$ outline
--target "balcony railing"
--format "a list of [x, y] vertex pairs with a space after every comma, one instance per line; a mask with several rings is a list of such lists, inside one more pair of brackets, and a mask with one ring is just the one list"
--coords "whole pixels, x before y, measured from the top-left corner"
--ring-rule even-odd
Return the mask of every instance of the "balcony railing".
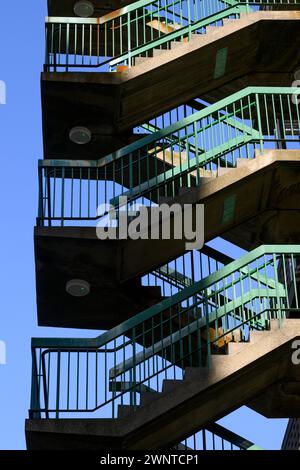
[[140, 0], [114, 12], [110, 13], [100, 18], [74, 18], [46, 17], [46, 48], [45, 71], [69, 71], [74, 69], [111, 71], [118, 70], [118, 66], [129, 67], [136, 64], [136, 58], [152, 56], [154, 49], [170, 49], [174, 41], [189, 41], [205, 33], [208, 26], [221, 26], [224, 20], [240, 18], [241, 13], [250, 12], [261, 9], [293, 9], [298, 8], [299, 0], [281, 0], [277, 1], [255, 0], [241, 2], [233, 0], [222, 1], [218, 0]]
[[[107, 215], [108, 208], [112, 206], [118, 211], [120, 196], [127, 197], [128, 209], [140, 202], [146, 205], [157, 204], [164, 197], [173, 197], [177, 195], [180, 187], [189, 187], [198, 185], [203, 177], [218, 177], [220, 168], [236, 167], [238, 159], [252, 159], [271, 149], [300, 149], [300, 121], [299, 88], [267, 88], [249, 87], [199, 111], [193, 113], [176, 121], [176, 114], [168, 113], [160, 119], [162, 128], [157, 132], [152, 122], [147, 126], [155, 132], [99, 160], [43, 160], [39, 162], [39, 206], [38, 225], [95, 225], [101, 217]], [[167, 127], [163, 127], [163, 118], [170, 123]]]
[[[238, 333], [242, 341], [248, 341], [252, 329], [268, 330], [271, 319], [277, 319], [279, 326], [286, 316], [299, 314], [299, 282], [300, 246], [261, 246], [205, 278], [188, 286], [171, 297], [148, 309], [95, 339], [32, 339], [32, 391], [30, 416], [34, 418], [85, 417], [116, 417], [118, 406], [125, 404], [138, 405], [141, 387], [149, 387], [154, 390], [161, 391], [163, 379], [182, 379], [186, 367], [211, 366], [212, 355], [224, 350], [226, 343]], [[118, 383], [130, 383], [126, 389], [118, 387]]]

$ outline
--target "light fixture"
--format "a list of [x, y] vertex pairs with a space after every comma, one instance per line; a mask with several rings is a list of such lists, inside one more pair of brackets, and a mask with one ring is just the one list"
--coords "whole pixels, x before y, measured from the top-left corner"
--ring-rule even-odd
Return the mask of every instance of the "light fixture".
[[87, 281], [79, 279], [75, 279], [68, 281], [66, 285], [66, 290], [69, 295], [76, 297], [82, 297], [87, 296], [90, 292], [90, 285]]
[[79, 126], [72, 128], [69, 133], [69, 137], [72, 142], [77, 144], [78, 145], [83, 145], [87, 144], [91, 141], [92, 137], [92, 133], [91, 132], [88, 128], [80, 126]]
[[86, 18], [92, 16], [94, 13], [94, 6], [90, 1], [86, 0], [79, 0], [81, 1], [77, 1], [74, 6], [74, 12], [77, 16]]

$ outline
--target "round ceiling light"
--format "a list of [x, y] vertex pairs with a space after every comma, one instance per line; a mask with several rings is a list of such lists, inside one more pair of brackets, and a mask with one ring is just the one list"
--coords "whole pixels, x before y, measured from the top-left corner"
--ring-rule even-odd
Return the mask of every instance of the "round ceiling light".
[[87, 296], [90, 292], [90, 285], [87, 281], [79, 279], [74, 279], [66, 283], [66, 290], [69, 295], [76, 297], [82, 297]]
[[79, 0], [81, 1], [77, 1], [74, 6], [74, 12], [77, 16], [85, 18], [92, 16], [94, 13], [94, 7], [92, 3], [90, 1], [86, 0]]
[[78, 145], [83, 145], [87, 144], [91, 141], [92, 137], [92, 133], [91, 132], [88, 128], [80, 126], [71, 129], [69, 136], [70, 140]]

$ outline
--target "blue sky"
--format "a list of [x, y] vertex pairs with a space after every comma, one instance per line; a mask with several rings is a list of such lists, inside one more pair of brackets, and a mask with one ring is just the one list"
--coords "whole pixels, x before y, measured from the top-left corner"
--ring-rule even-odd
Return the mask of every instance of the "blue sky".
[[[35, 278], [34, 267], [33, 234], [37, 205], [37, 159], [42, 156], [42, 143], [40, 97], [40, 76], [44, 54], [43, 42], [44, 38], [44, 17], [46, 13], [46, 0], [15, 0], [15, 2], [0, 2], [0, 79], [7, 84], [7, 105], [0, 105], [0, 138], [1, 175], [0, 192], [1, 227], [0, 258], [1, 262], [0, 333], [0, 340], [5, 341], [7, 350], [7, 364], [0, 367], [0, 449], [25, 449], [24, 424], [29, 404], [31, 371], [30, 340], [32, 336], [94, 336], [95, 332], [62, 331], [45, 328], [37, 328], [35, 296]], [[277, 420], [269, 421], [244, 407], [240, 410], [222, 420], [222, 424], [267, 449], [280, 447], [287, 420]]]

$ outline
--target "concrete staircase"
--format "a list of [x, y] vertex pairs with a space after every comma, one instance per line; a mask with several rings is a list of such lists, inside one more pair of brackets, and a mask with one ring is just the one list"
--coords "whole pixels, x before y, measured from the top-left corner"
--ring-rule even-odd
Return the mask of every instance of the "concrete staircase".
[[[293, 80], [293, 71], [297, 70], [300, 59], [300, 53], [297, 44], [300, 17], [298, 11], [259, 11], [253, 13], [242, 15], [240, 19], [225, 21], [222, 27], [208, 27], [207, 34], [193, 36], [190, 42], [174, 42], [169, 50], [165, 49], [155, 51], [153, 57], [137, 57], [135, 66], [130, 69], [115, 73], [93, 72], [88, 73], [80, 72], [45, 72], [42, 76], [43, 109], [45, 154], [48, 158], [65, 158], [71, 154], [75, 158], [99, 158], [99, 152], [103, 151], [102, 156], [116, 149], [116, 139], [119, 139], [119, 148], [126, 139], [126, 133], [136, 126], [195, 97], [201, 97], [211, 104], [237, 91], [249, 86], [290, 86]], [[95, 138], [83, 150], [65, 139], [66, 132], [83, 119], [88, 128], [92, 129]]]
[[[166, 448], [179, 442], [196, 430], [220, 418], [255, 398], [272, 385], [285, 382], [287, 378], [292, 385], [300, 380], [300, 368], [291, 362], [292, 344], [295, 340], [300, 338], [300, 320], [284, 320], [280, 327], [277, 320], [271, 322], [271, 330], [261, 332], [251, 331], [249, 343], [229, 342], [226, 355], [212, 355], [211, 367], [186, 368], [183, 380], [164, 380], [160, 392], [141, 392], [140, 406], [120, 406], [117, 419], [92, 419], [26, 420], [26, 433], [28, 449], [42, 448], [61, 449], [75, 449], [80, 439], [80, 448], [93, 449], [128, 449], [133, 450]], [[299, 410], [300, 401], [299, 396], [294, 398], [293, 406], [288, 412], [293, 415]]]

